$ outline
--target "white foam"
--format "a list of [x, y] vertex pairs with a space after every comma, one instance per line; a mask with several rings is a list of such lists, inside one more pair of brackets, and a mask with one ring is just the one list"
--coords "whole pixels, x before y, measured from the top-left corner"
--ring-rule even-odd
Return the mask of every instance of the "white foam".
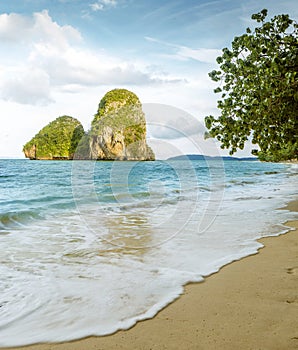
[[[92, 335], [103, 335], [112, 333], [119, 329], [127, 329], [138, 321], [152, 317], [160, 310], [179, 296], [183, 291], [183, 286], [190, 281], [202, 281], [203, 277], [217, 271], [224, 265], [256, 252], [262, 245], [255, 240], [264, 236], [281, 234], [289, 229], [281, 223], [296, 218], [297, 214], [284, 210], [276, 210], [297, 196], [295, 168], [291, 167], [290, 176], [282, 174], [261, 175], [251, 183], [241, 176], [234, 184], [218, 178], [211, 191], [200, 191], [200, 186], [194, 186], [199, 192], [183, 197], [179, 191], [170, 204], [152, 196], [149, 200], [151, 204], [141, 206], [142, 201], [118, 205], [95, 206], [93, 201], [81, 201], [83, 207], [47, 217], [44, 221], [31, 222], [23, 228], [1, 237], [0, 262], [1, 283], [0, 304], [0, 346], [18, 346], [40, 342], [56, 342], [72, 340]], [[158, 206], [151, 205], [157, 199]]]

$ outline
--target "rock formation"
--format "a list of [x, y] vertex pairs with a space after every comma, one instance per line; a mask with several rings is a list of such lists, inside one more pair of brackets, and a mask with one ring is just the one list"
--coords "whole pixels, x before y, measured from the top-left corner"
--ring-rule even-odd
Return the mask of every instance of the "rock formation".
[[96, 114], [93, 119], [91, 129], [88, 134], [83, 137], [79, 145], [74, 159], [118, 160], [154, 160], [154, 153], [147, 144], [146, 139], [146, 123], [145, 116], [142, 110], [142, 106], [137, 96], [133, 93], [124, 89], [114, 89], [106, 94], [101, 100]]
[[78, 120], [69, 116], [61, 116], [43, 128], [23, 147], [23, 151], [26, 157], [32, 159], [46, 160], [65, 159], [73, 159], [74, 154], [80, 140], [85, 135], [83, 127]]
[[67, 116], [60, 117], [46, 126], [24, 146], [23, 151], [26, 157], [32, 159], [42, 159], [46, 160], [61, 159], [74, 159], [115, 160], [154, 160], [155, 157], [153, 152], [146, 142], [146, 122], [141, 103], [135, 94], [125, 89], [114, 89], [106, 94], [101, 100], [96, 114], [93, 119], [91, 129], [88, 133], [84, 133], [84, 129], [79, 121], [71, 117]]

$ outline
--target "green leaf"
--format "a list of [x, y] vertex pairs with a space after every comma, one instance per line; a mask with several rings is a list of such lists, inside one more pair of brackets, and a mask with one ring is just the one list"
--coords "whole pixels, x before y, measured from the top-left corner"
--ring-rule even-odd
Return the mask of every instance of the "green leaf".
[[220, 87], [216, 87], [218, 88], [214, 89], [214, 93], [218, 93], [223, 91], [222, 90]]
[[278, 160], [298, 158], [298, 143], [297, 139], [298, 121], [298, 55], [297, 44], [298, 24], [284, 14], [275, 16], [265, 23], [268, 10], [264, 9], [257, 14], [253, 14], [252, 18], [262, 24], [253, 31], [248, 27], [242, 36], [235, 37], [232, 43], [232, 51], [228, 48], [223, 48], [221, 56], [217, 58], [220, 70], [214, 70], [210, 75], [212, 80], [222, 82], [221, 88], [215, 88], [214, 93], [221, 93], [221, 98], [216, 102], [221, 114], [217, 118], [205, 119], [206, 127], [210, 130], [210, 134], [221, 142], [221, 147], [230, 149], [233, 154], [237, 148], [242, 149], [250, 135], [253, 135], [252, 142], [258, 144], [260, 150], [254, 152], [263, 160]]

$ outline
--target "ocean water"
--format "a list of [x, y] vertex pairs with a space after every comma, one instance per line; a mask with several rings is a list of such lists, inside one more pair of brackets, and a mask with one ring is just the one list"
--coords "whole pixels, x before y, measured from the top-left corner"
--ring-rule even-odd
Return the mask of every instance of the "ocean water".
[[0, 346], [17, 346], [41, 342], [60, 342], [93, 335], [104, 335], [133, 326], [137, 321], [153, 317], [159, 310], [183, 293], [183, 286], [189, 282], [200, 281], [226, 264], [256, 252], [261, 246], [257, 238], [284, 233], [290, 229], [283, 224], [288, 220], [297, 219], [297, 213], [279, 209], [298, 196], [297, 176], [298, 168], [293, 165], [262, 163], [255, 161], [188, 161], [124, 162], [59, 161], [0, 160]]

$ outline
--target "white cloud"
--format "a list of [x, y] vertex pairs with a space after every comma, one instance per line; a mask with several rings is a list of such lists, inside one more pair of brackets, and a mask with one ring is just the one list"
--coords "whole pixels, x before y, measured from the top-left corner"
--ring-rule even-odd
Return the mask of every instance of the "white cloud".
[[75, 84], [83, 86], [107, 85], [120, 84], [149, 84], [158, 82], [158, 79], [151, 78], [150, 74], [137, 68], [135, 64], [123, 63], [121, 60], [102, 53], [94, 52], [90, 50], [69, 46], [62, 52], [54, 45], [41, 43], [35, 45], [34, 49], [29, 58], [30, 64], [38, 67], [46, 71], [49, 75], [53, 86], [63, 87], [64, 85]]
[[117, 5], [117, 1], [115, 0], [101, 0], [102, 3], [108, 6], [115, 6]]
[[[55, 91], [70, 91], [77, 92], [87, 87], [106, 85], [139, 85], [169, 82], [174, 83], [178, 81], [177, 77], [168, 77], [154, 72], [147, 69], [147, 64], [140, 62], [132, 63], [110, 55], [101, 50], [96, 51], [88, 49], [84, 46], [80, 32], [71, 26], [61, 26], [52, 20], [46, 10], [29, 17], [14, 14], [6, 15], [0, 15], [0, 42], [6, 43], [2, 47], [3, 53], [0, 57], [0, 98], [24, 104], [47, 104], [53, 102]], [[10, 54], [14, 55], [14, 59], [8, 60], [5, 46], [9, 45]], [[115, 6], [116, 2], [109, 0], [103, 0], [104, 5]], [[1, 74], [1, 63], [3, 69]]]
[[90, 6], [92, 10], [92, 11], [96, 12], [104, 9], [104, 5], [101, 3], [92, 3], [94, 4], [90, 4]]
[[6, 74], [1, 74], [0, 93], [0, 97], [5, 100], [12, 101], [24, 104], [42, 105], [46, 105], [52, 102], [50, 90], [49, 76], [46, 73], [46, 72], [38, 68], [31, 66], [33, 67], [21, 67], [17, 69], [9, 71], [6, 71]]
[[60, 49], [67, 48], [70, 44], [74, 43], [78, 43], [82, 41], [82, 37], [80, 32], [72, 26], [68, 25], [61, 26], [57, 23], [53, 21], [49, 15], [47, 10], [42, 11], [42, 12], [34, 14], [33, 38], [39, 35], [38, 39], [44, 42], [51, 43]]
[[179, 60], [192, 59], [200, 62], [207, 63], [214, 63], [217, 57], [221, 54], [221, 50], [215, 49], [201, 48], [193, 49], [195, 48], [190, 48], [186, 46], [178, 45], [159, 40], [155, 38], [149, 37], [145, 37], [146, 40], [152, 42], [171, 48], [175, 52], [166, 55], [166, 57], [175, 59]]
[[115, 0], [100, 0], [96, 2], [89, 5], [92, 11], [96, 12], [98, 11], [102, 11], [107, 8], [116, 7], [117, 5], [117, 1]]
[[176, 139], [188, 137], [192, 135], [199, 134], [204, 134], [205, 129], [202, 123], [196, 118], [189, 113], [179, 108], [177, 108], [171, 105], [155, 103], [143, 103], [143, 109], [145, 113], [149, 132], [152, 137], [156, 139]]
[[0, 42], [9, 42], [14, 43], [38, 41], [50, 42], [61, 48], [61, 49], [70, 43], [76, 43], [81, 41], [82, 39], [80, 32], [76, 29], [69, 25], [61, 26], [52, 20], [52, 19], [49, 15], [47, 10], [38, 13], [34, 13], [32, 17], [28, 17], [18, 14], [13, 13], [9, 14], [0, 14]]
[[5, 14], [5, 13], [0, 15], [0, 42], [20, 41], [25, 37], [29, 36], [32, 28], [32, 20], [21, 15], [12, 13], [13, 14]]
[[221, 55], [221, 50], [213, 49], [200, 48], [198, 49], [192, 49], [184, 46], [180, 46], [178, 49], [177, 56], [189, 59], [193, 59], [196, 60], [200, 62], [210, 63], [214, 63], [215, 62], [217, 57]]

